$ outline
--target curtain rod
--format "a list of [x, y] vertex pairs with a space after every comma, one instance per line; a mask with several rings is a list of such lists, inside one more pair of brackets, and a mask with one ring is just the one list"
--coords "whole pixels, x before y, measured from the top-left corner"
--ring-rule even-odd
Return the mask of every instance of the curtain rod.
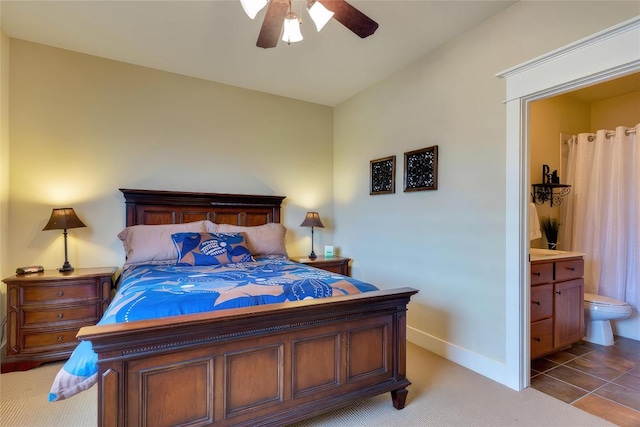
[[[637, 132], [635, 128], [632, 128], [630, 129], [625, 130], [625, 135], [629, 135]], [[594, 135], [590, 135], [586, 138], [589, 142], [593, 142], [595, 140], [595, 136]], [[610, 132], [605, 134], [605, 137], [608, 138], [615, 136], [615, 132]], [[568, 144], [567, 143], [572, 141], [569, 140], [565, 140], [561, 142], [564, 144]]]
[[[626, 130], [625, 131], [625, 135], [629, 135], [633, 133], [636, 133], [636, 129], [628, 129]], [[615, 136], [615, 132], [611, 132], [604, 135], [608, 138]]]

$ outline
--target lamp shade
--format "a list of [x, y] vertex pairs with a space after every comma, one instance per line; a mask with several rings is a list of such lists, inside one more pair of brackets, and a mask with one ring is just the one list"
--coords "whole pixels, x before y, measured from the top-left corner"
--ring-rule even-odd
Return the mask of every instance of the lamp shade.
[[310, 16], [315, 24], [318, 32], [320, 31], [333, 16], [334, 12], [330, 11], [318, 1], [310, 0], [307, 4], [307, 8]]
[[43, 231], [48, 230], [69, 229], [73, 228], [86, 227], [86, 226], [77, 216], [73, 209], [74, 208], [59, 208], [53, 210], [49, 221], [43, 229]]
[[291, 12], [286, 15], [284, 22], [284, 27], [282, 40], [288, 43], [298, 42], [304, 39], [300, 30], [300, 23], [295, 13]]
[[242, 7], [247, 15], [252, 19], [254, 19], [259, 11], [267, 5], [268, 0], [241, 0]]
[[73, 209], [74, 208], [58, 208], [53, 210], [49, 221], [43, 229], [43, 231], [48, 230], [63, 230], [64, 239], [65, 259], [63, 266], [58, 270], [61, 272], [71, 272], [75, 270], [70, 264], [68, 260], [67, 243], [67, 229], [83, 227], [87, 227], [77, 216]]
[[301, 224], [300, 226], [309, 227], [317, 227], [324, 228], [324, 226], [322, 222], [318, 213], [319, 212], [307, 212], [306, 216], [304, 220]]

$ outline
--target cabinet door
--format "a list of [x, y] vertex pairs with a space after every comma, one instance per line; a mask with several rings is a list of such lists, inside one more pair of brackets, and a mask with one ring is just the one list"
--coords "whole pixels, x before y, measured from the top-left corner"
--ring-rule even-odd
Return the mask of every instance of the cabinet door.
[[568, 345], [581, 339], [584, 335], [584, 301], [583, 278], [563, 282], [559, 282], [554, 285], [555, 311], [554, 316], [555, 321], [554, 328], [554, 345], [556, 348]]

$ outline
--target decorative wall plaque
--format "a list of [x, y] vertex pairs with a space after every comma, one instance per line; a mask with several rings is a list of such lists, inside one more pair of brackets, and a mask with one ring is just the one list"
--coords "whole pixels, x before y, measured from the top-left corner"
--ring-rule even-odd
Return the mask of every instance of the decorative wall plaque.
[[395, 193], [395, 171], [396, 155], [370, 161], [370, 195], [387, 194]]
[[432, 190], [437, 190], [437, 174], [438, 152], [438, 145], [429, 147], [404, 153], [404, 192]]

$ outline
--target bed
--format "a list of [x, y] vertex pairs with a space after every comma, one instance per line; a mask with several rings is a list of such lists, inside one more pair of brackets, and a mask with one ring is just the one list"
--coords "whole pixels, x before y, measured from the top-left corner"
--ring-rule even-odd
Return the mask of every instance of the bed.
[[[201, 221], [215, 224], [222, 235], [247, 237], [248, 244], [225, 241], [235, 257], [227, 265], [201, 268], [190, 277], [204, 277], [209, 269], [232, 278], [251, 276], [254, 270], [266, 270], [274, 280], [288, 274], [301, 275], [310, 286], [287, 291], [296, 297], [263, 301], [259, 304], [186, 314], [173, 312], [154, 318], [135, 316], [80, 329], [77, 339], [90, 344], [97, 357], [98, 426], [194, 426], [209, 425], [232, 426], [282, 426], [344, 406], [363, 398], [390, 392], [393, 406], [401, 410], [405, 404], [409, 382], [406, 376], [406, 306], [416, 290], [409, 288], [381, 290], [353, 279], [293, 263], [285, 257], [267, 253], [275, 245], [268, 243], [262, 249], [255, 237], [258, 230], [266, 230], [269, 236], [279, 226], [283, 197], [120, 189], [125, 197], [127, 230], [152, 228], [135, 226], [186, 227]], [[194, 257], [178, 243], [178, 263], [134, 263], [128, 253], [120, 288], [134, 293], [126, 282], [136, 274], [145, 280], [162, 276], [160, 284], [169, 283], [163, 275], [190, 268]], [[193, 245], [187, 240], [207, 233], [184, 232], [172, 234], [172, 239], [184, 238], [183, 246]], [[120, 308], [126, 298], [116, 295], [109, 308]], [[128, 307], [118, 311], [129, 315], [136, 310]], [[160, 306], [171, 306], [171, 300], [165, 300]], [[316, 285], [326, 278], [330, 284]], [[216, 279], [215, 286], [227, 285]], [[251, 252], [251, 258], [244, 258], [247, 250]], [[136, 300], [136, 306], [147, 297]]]

